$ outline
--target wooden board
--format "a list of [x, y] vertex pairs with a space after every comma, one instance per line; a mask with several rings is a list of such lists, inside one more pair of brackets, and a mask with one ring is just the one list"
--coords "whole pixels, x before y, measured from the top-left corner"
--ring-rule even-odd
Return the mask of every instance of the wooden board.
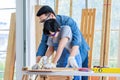
[[35, 8], [35, 30], [36, 42], [36, 52], [38, 48], [42, 38], [42, 36], [43, 30], [42, 32], [43, 28], [43, 23], [42, 25], [39, 21], [39, 19], [36, 15], [38, 11], [41, 7], [40, 5], [36, 5]]
[[88, 64], [89, 68], [91, 68], [92, 62], [92, 55], [93, 45], [94, 37], [94, 33], [95, 19], [96, 9], [94, 8], [92, 9], [82, 9], [82, 16], [80, 29], [82, 33], [90, 48], [90, 50], [88, 54], [89, 56], [89, 61], [88, 59], [89, 63]]
[[77, 70], [78, 72], [78, 68], [53, 68], [51, 69], [38, 69], [34, 70], [30, 69], [27, 69], [27, 71], [32, 72], [50, 72], [63, 71], [73, 71]]
[[[109, 46], [110, 32], [110, 22], [111, 8], [111, 0], [104, 0], [104, 3], [103, 8], [104, 6], [103, 10], [103, 14], [102, 27], [102, 37], [101, 46], [101, 50], [100, 54], [101, 52], [100, 57], [100, 66], [108, 66], [108, 58], [109, 54], [108, 56], [109, 50]], [[107, 78], [106, 77], [102, 77], [101, 80], [107, 80]]]
[[54, 10], [55, 8], [55, 13], [58, 14], [58, 10], [59, 0], [55, 0], [56, 4], [55, 2], [55, 7]]
[[73, 13], [72, 9], [73, 5], [73, 0], [70, 0], [70, 7], [69, 12], [69, 16], [72, 17], [72, 11]]
[[15, 29], [16, 25], [16, 17], [15, 13], [12, 13], [11, 16], [10, 24], [10, 28], [8, 40], [7, 53], [5, 66], [4, 79], [5, 80], [13, 80], [14, 76], [14, 72], [15, 62], [15, 42], [16, 44], [15, 39], [15, 31], [16, 27]]

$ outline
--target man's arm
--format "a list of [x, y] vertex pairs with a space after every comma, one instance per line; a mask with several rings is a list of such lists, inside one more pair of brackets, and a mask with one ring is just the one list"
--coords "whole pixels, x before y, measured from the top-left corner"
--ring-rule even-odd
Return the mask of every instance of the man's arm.
[[[82, 39], [81, 38], [82, 36], [80, 35], [82, 35], [80, 31], [76, 22], [71, 18], [67, 16], [59, 15], [57, 15], [56, 18], [58, 22], [60, 25], [61, 26], [66, 25], [67, 25], [71, 28], [72, 34], [72, 46], [76, 45], [80, 45]], [[67, 26], [65, 26], [65, 27], [66, 27]]]
[[81, 42], [82, 38], [81, 33], [76, 23], [73, 19], [70, 18], [68, 22], [68, 23], [70, 26], [72, 33], [72, 44], [73, 46], [78, 45], [79, 46]]
[[79, 50], [79, 46], [73, 46], [70, 53], [71, 54], [69, 55], [74, 57], [78, 51]]
[[48, 47], [46, 43], [47, 43], [48, 38], [49, 37], [43, 34], [42, 37], [41, 43], [40, 44], [38, 48], [38, 50], [36, 54], [36, 62], [37, 64], [40, 60], [42, 56], [44, 56], [46, 51]]

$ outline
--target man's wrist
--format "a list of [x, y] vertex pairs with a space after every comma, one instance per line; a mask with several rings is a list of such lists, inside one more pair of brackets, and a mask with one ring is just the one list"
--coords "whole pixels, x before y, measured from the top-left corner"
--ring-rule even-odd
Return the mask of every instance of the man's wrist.
[[39, 62], [41, 58], [41, 56], [37, 56], [36, 59], [36, 63], [40, 63]]

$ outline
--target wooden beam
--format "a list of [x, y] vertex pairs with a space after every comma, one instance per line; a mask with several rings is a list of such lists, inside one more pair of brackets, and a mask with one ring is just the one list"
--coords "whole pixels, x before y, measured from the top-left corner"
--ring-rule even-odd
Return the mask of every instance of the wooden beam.
[[55, 13], [58, 14], [58, 10], [59, 0], [55, 0], [56, 4], [55, 2]]
[[109, 45], [110, 31], [110, 19], [111, 9], [111, 5], [110, 7], [111, 3], [111, 0], [104, 0], [104, 4], [103, 13], [103, 18], [102, 22], [103, 20], [102, 24], [103, 22], [102, 27], [102, 35], [101, 48], [101, 53], [100, 62], [100, 66], [107, 66], [108, 64], [108, 57]]
[[[108, 56], [109, 50], [109, 46], [110, 32], [110, 21], [111, 15], [110, 17], [111, 13], [111, 0], [104, 0], [104, 3], [103, 8], [104, 6], [103, 11], [103, 16], [102, 29], [102, 36], [101, 47], [101, 51], [100, 62], [100, 66], [104, 67], [102, 66], [108, 66], [108, 58], [109, 54]], [[102, 77], [102, 80], [106, 80], [108, 78], [106, 77]]]
[[16, 23], [16, 15], [17, 14], [13, 13], [11, 14], [10, 27], [10, 28], [8, 40], [7, 53], [5, 66], [4, 79], [5, 80], [13, 80], [14, 76], [14, 72], [15, 62], [15, 46], [16, 44], [15, 37]]
[[72, 15], [72, 9], [73, 5], [72, 2], [73, 4], [72, 0], [70, 0], [70, 13], [69, 11], [70, 15], [71, 17]]
[[94, 33], [95, 19], [96, 9], [95, 8], [93, 9], [82, 9], [82, 14], [81, 25], [80, 29], [85, 39], [90, 47], [90, 50], [88, 54], [89, 54], [89, 65], [88, 63], [89, 68], [91, 68], [92, 62], [92, 55], [93, 45], [94, 37]]
[[[118, 44], [119, 44], [118, 48], [118, 52], [117, 63], [118, 66], [116, 67], [120, 67], [120, 61], [119, 63], [120, 59], [120, 20], [119, 22], [119, 37]], [[118, 77], [117, 80], [120, 80], [120, 77]]]
[[42, 25], [39, 21], [39, 19], [36, 15], [38, 11], [41, 7], [40, 5], [36, 5], [35, 8], [35, 30], [36, 42], [36, 52], [37, 50], [39, 45], [42, 38], [42, 36], [43, 24]]

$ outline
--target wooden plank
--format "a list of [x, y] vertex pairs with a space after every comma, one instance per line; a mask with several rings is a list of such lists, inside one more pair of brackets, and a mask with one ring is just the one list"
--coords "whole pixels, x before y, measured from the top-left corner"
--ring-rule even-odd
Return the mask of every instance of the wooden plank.
[[[84, 32], [85, 39], [88, 39], [87, 38], [87, 34], [86, 36], [87, 30], [87, 26], [88, 22], [87, 19], [88, 15], [87, 17], [88, 14], [86, 8], [84, 14], [85, 12], [85, 17], [84, 15], [85, 18], [84, 29], [83, 33]], [[86, 41], [87, 41], [88, 40], [86, 40]]]
[[89, 64], [88, 64], [90, 68], [92, 65], [92, 56], [93, 48], [94, 36], [94, 32], [95, 28], [94, 30], [95, 22], [95, 17], [96, 9], [93, 9], [91, 15], [92, 15], [92, 19], [89, 20], [92, 21], [91, 24], [91, 32], [89, 33], [91, 33], [89, 37], [92, 37], [89, 39], [92, 39], [88, 42], [91, 43], [88, 45], [92, 48], [89, 53]]
[[5, 66], [4, 79], [5, 80], [13, 80], [14, 76], [14, 72], [15, 60], [15, 42], [16, 44], [15, 40], [15, 36], [16, 22], [16, 17], [15, 13], [12, 13], [11, 16], [10, 24], [10, 28], [8, 40], [7, 53]]
[[23, 75], [22, 80], [29, 80], [28, 77], [28, 75]]
[[[104, 60], [104, 55], [105, 43], [106, 39], [105, 41], [105, 37], [106, 31], [105, 33], [105, 28], [106, 24], [105, 26], [106, 20], [106, 8], [103, 4], [103, 12], [102, 25], [102, 35], [101, 44], [100, 57], [100, 66], [103, 66], [104, 64], [103, 60], [104, 62], [103, 58]], [[107, 3], [107, 0], [104, 0], [104, 4]]]
[[89, 69], [91, 67], [92, 63], [92, 50], [93, 46], [94, 34], [95, 18], [96, 9], [83, 9], [82, 12], [82, 17], [81, 24], [81, 28], [80, 29], [84, 37], [91, 49], [90, 50], [88, 54], [89, 54], [89, 65], [88, 63]]
[[[105, 56], [104, 62], [104, 66], [108, 66], [108, 62], [109, 54], [108, 56], [109, 52], [109, 47], [110, 33], [110, 20], [111, 16], [110, 18], [111, 14], [111, 0], [108, 0], [106, 4], [107, 4], [106, 8], [107, 6], [106, 17], [107, 15], [106, 20], [106, 41], [105, 48], [106, 46], [105, 50], [106, 48], [105, 52], [104, 56]], [[107, 77], [103, 77], [103, 80], [107, 80], [109, 78]]]
[[39, 45], [42, 38], [42, 36], [43, 30], [42, 32], [43, 28], [43, 23], [42, 25], [39, 21], [39, 19], [36, 15], [41, 6], [40, 5], [36, 5], [35, 8], [35, 29], [36, 35], [35, 33], [36, 39], [36, 52], [37, 50]]
[[82, 15], [81, 20], [82, 18], [81, 22], [81, 28], [80, 29], [83, 35], [84, 35], [83, 28], [85, 27], [82, 27], [84, 24], [84, 17], [85, 13], [84, 15], [84, 9], [82, 9]]
[[31, 70], [33, 69], [23, 70], [23, 71], [36, 72], [50, 72], [63, 71], [73, 71], [77, 70], [78, 72], [78, 68], [53, 68], [51, 69], [43, 69]]
[[[82, 9], [82, 14], [81, 27], [80, 29], [89, 46], [90, 46], [90, 51], [88, 53], [89, 57], [88, 55], [89, 60], [87, 61], [89, 61], [88, 66], [90, 69], [92, 65], [92, 55], [93, 47], [94, 33], [95, 19], [95, 17], [96, 9]], [[90, 80], [92, 80], [90, 76], [89, 79]]]
[[[91, 17], [89, 17], [90, 21], [89, 19], [90, 23], [89, 25], [91, 25], [91, 27], [89, 27], [90, 32], [87, 33], [91, 35], [88, 36], [91, 37], [89, 41], [87, 41], [91, 44], [89, 44], [92, 49], [89, 51], [89, 61], [88, 66], [91, 67], [92, 65], [92, 55], [93, 49], [94, 35], [94, 29], [95, 21], [95, 17], [96, 9], [92, 9], [91, 11], [92, 11], [90, 14]], [[89, 76], [89, 80], [94, 80], [90, 78], [92, 77], [91, 76]], [[98, 78], [99, 78], [99, 77], [98, 76]]]
[[55, 9], [55, 13], [58, 14], [58, 10], [59, 0], [55, 0], [56, 2], [55, 6], [56, 4]]
[[[102, 67], [104, 64], [104, 58], [105, 44], [106, 40], [105, 35], [106, 37], [105, 33], [106, 35], [105, 29], [106, 23], [105, 25], [106, 21], [106, 12], [107, 8], [103, 5], [103, 12], [102, 25], [102, 34], [101, 45], [100, 58], [100, 66]], [[104, 4], [107, 3], [107, 0], [104, 0]], [[103, 80], [103, 77], [100, 77], [100, 80]]]
[[[102, 39], [101, 53], [101, 59], [100, 57], [101, 61], [100, 59], [100, 65], [103, 66], [108, 66], [108, 58], [109, 54], [108, 56], [109, 50], [109, 46], [110, 32], [110, 22], [111, 8], [111, 0], [104, 0], [104, 4], [103, 13], [104, 14], [103, 17], [103, 23], [102, 27], [103, 25]], [[107, 80], [107, 77], [102, 77], [102, 80]]]
[[[87, 10], [88, 15], [87, 20], [88, 20], [87, 29], [87, 40], [86, 40], [89, 44], [90, 46], [91, 38], [89, 40], [89, 37], [91, 37], [91, 28], [92, 30], [91, 26], [92, 28], [91, 24], [92, 20], [92, 9], [88, 9], [90, 10]], [[91, 27], [89, 27], [90, 25]]]
[[73, 6], [72, 2], [73, 4], [72, 0], [70, 0], [70, 13], [69, 11], [71, 17], [72, 15], [72, 6], [73, 8], [72, 4]]
[[108, 65], [108, 58], [109, 54], [108, 56], [109, 50], [109, 46], [110, 34], [110, 22], [111, 18], [110, 20], [111, 16], [110, 18], [111, 14], [111, 0], [108, 0], [108, 4], [107, 2], [108, 6], [107, 4], [108, 7], [107, 12], [106, 16], [107, 14], [107, 21], [106, 26], [107, 24], [107, 28], [106, 32], [107, 30], [106, 37], [106, 49], [105, 58], [104, 65]]

